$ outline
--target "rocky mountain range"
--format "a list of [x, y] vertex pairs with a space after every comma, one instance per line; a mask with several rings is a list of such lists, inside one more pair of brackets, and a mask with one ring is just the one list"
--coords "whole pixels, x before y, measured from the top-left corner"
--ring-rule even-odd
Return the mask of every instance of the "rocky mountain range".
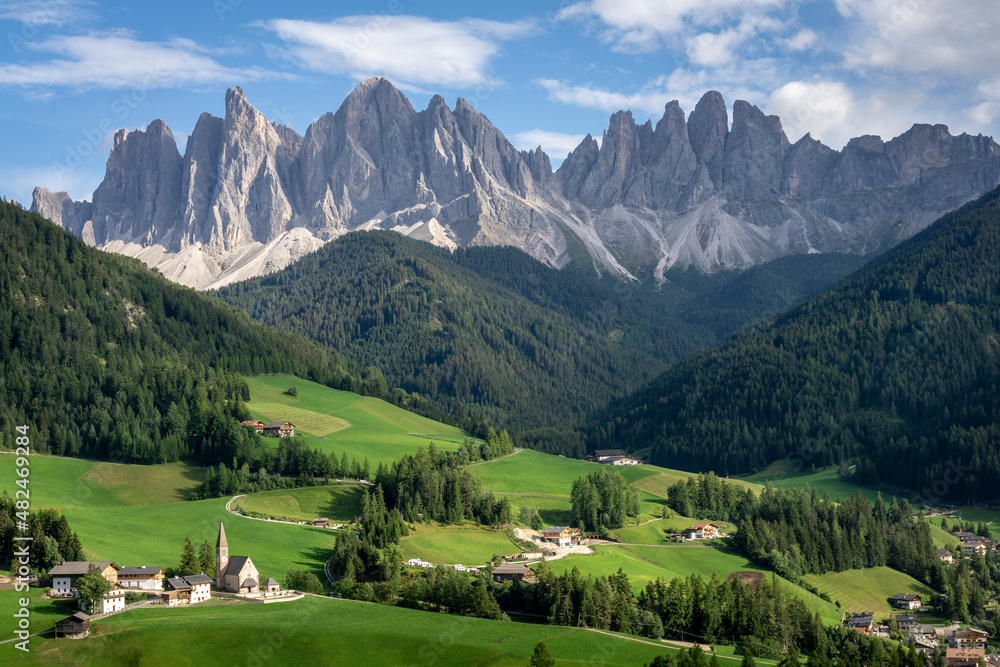
[[460, 97], [453, 109], [438, 95], [420, 112], [387, 80], [373, 77], [358, 86], [336, 112], [319, 117], [303, 134], [268, 120], [236, 87], [227, 90], [225, 118], [202, 113], [181, 156], [172, 133], [161, 119], [138, 131], [117, 132], [104, 179], [89, 203], [36, 187], [31, 208], [96, 246], [139, 258], [171, 279], [203, 290], [277, 270], [350, 230], [389, 229], [448, 248], [482, 245], [513, 245], [550, 266], [562, 267], [571, 261], [592, 261], [595, 270], [628, 279], [651, 274], [660, 281], [668, 268], [692, 266], [704, 272], [749, 266], [791, 254], [825, 252], [871, 253], [908, 238], [940, 216], [1000, 183], [1000, 146], [987, 136], [951, 135], [945, 125], [917, 125], [888, 143], [875, 136], [856, 137], [838, 152], [807, 135], [791, 145], [778, 119], [743, 101], [734, 102], [732, 123], [722, 94], [709, 91], [687, 117], [676, 101], [666, 105], [662, 120], [637, 124], [629, 110], [614, 113], [600, 143], [588, 135], [555, 172], [543, 150], [518, 151], [491, 122]]

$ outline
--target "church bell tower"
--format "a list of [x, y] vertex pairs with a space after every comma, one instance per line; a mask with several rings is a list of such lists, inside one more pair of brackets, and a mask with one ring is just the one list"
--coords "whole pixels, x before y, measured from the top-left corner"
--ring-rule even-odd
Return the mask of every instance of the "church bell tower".
[[220, 528], [216, 545], [216, 585], [219, 590], [225, 590], [224, 575], [229, 558], [229, 548], [223, 524], [220, 521]]

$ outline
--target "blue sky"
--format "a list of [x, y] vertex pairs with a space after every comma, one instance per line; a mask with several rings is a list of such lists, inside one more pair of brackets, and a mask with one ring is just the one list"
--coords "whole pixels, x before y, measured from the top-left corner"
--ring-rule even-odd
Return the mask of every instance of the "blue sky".
[[87, 199], [101, 180], [114, 130], [141, 128], [162, 117], [175, 133], [181, 151], [201, 111], [223, 116], [224, 91], [239, 84], [261, 112], [302, 132], [321, 114], [335, 110], [358, 82], [372, 75], [384, 75], [405, 91], [418, 110], [437, 92], [452, 104], [464, 96], [522, 149], [541, 144], [557, 164], [589, 131], [599, 138], [612, 112], [629, 107], [638, 121], [661, 118], [665, 104], [676, 98], [688, 113], [705, 90], [720, 90], [729, 104], [743, 98], [780, 117], [792, 142], [808, 131], [836, 149], [861, 133], [894, 137], [915, 122], [946, 123], [953, 131], [995, 135], [1000, 114], [1000, 13], [995, 0], [641, 0], [519, 1], [484, 4], [406, 0], [277, 3], [248, 0], [179, 0], [138, 5], [88, 0], [0, 0], [0, 117], [5, 147], [0, 153], [0, 193], [28, 204], [33, 186], [41, 185]]

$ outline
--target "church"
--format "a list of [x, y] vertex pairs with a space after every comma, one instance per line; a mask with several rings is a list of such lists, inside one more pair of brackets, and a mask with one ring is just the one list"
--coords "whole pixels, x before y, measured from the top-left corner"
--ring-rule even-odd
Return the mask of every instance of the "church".
[[220, 528], [216, 546], [216, 565], [217, 569], [216, 586], [218, 590], [241, 594], [260, 593], [259, 573], [249, 556], [229, 556], [229, 548], [223, 524], [220, 521]]

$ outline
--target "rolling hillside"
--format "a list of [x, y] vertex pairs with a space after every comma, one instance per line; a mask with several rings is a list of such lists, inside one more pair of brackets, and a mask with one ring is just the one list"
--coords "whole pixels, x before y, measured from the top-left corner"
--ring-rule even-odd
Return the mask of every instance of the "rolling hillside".
[[[241, 432], [236, 421], [238, 406], [227, 401], [244, 393], [238, 374], [289, 372], [335, 387], [389, 397], [383, 377], [374, 370], [362, 370], [315, 342], [256, 323], [243, 312], [168, 281], [135, 260], [95, 250], [43, 218], [4, 201], [0, 205], [0, 292], [5, 296], [0, 302], [0, 449], [11, 449], [15, 424], [29, 424], [32, 444], [37, 451], [129, 462], [159, 463], [192, 456], [212, 463], [232, 460]], [[420, 403], [399, 393], [397, 403]]]
[[656, 464], [734, 474], [755, 471], [786, 455], [819, 467], [856, 460], [858, 481], [863, 484], [890, 484], [915, 490], [929, 503], [944, 500], [984, 501], [997, 497], [1000, 455], [994, 444], [1000, 437], [1000, 261], [1000, 190], [995, 190], [944, 218], [832, 289], [764, 325], [753, 327], [718, 349], [698, 355], [661, 376], [655, 383], [609, 413], [592, 432], [599, 446], [650, 447], [650, 460]]
[[671, 364], [724, 337], [738, 327], [778, 311], [825, 288], [860, 264], [859, 258], [803, 256], [746, 272], [704, 276], [694, 271], [672, 273], [659, 289], [594, 277], [587, 269], [551, 269], [515, 249], [471, 247], [450, 252], [387, 231], [347, 234], [278, 273], [221, 288], [216, 294], [263, 322], [301, 333], [334, 347], [362, 365], [381, 367], [390, 383], [430, 398], [454, 412], [489, 416], [530, 446], [568, 455], [579, 455], [585, 450], [575, 429], [610, 400], [638, 390]]

